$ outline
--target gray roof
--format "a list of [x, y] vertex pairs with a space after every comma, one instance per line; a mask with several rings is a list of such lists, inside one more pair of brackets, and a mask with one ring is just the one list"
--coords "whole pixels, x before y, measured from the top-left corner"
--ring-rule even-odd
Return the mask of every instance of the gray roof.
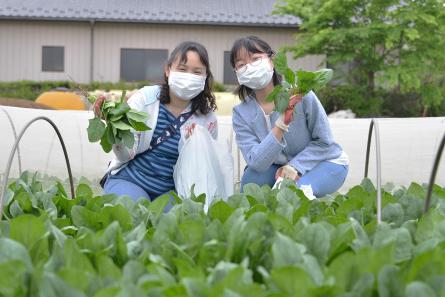
[[113, 22], [171, 23], [223, 25], [267, 26], [282, 27], [294, 27], [299, 23], [299, 19], [293, 16], [285, 15], [272, 15], [275, 0], [0, 0], [0, 19], [62, 20], [71, 21], [84, 21], [89, 20]]

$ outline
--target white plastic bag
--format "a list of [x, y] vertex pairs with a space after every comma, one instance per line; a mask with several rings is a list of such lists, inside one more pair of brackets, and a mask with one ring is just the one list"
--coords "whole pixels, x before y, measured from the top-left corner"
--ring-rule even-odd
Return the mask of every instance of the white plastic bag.
[[[300, 185], [299, 189], [300, 188], [308, 199], [311, 200], [317, 199], [316, 198], [316, 196], [314, 196], [312, 187], [309, 183], [309, 185]], [[276, 189], [274, 188], [280, 189], [281, 187], [281, 183], [283, 180], [282, 176], [281, 178], [280, 176], [276, 181], [272, 189]]]
[[209, 206], [215, 198], [221, 198], [225, 200], [233, 193], [233, 160], [228, 148], [215, 141], [206, 129], [199, 125], [194, 128], [192, 135], [186, 140], [179, 153], [179, 157], [174, 169], [174, 178], [176, 190], [179, 196], [188, 199], [191, 195], [191, 189], [194, 184], [194, 194], [197, 196], [203, 193], [207, 194], [204, 209], [207, 212]]

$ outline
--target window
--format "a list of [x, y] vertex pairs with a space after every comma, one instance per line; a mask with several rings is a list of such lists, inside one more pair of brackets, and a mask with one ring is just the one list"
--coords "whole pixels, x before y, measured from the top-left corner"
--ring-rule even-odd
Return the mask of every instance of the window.
[[63, 72], [64, 70], [64, 47], [58, 46], [43, 46], [42, 49], [42, 71], [47, 72]]
[[152, 81], [163, 80], [164, 67], [168, 54], [168, 50], [164, 49], [121, 49], [121, 53], [120, 76], [121, 80], [130, 81], [136, 81], [147, 80]]
[[230, 51], [224, 51], [224, 72], [223, 83], [226, 84], [238, 84], [238, 81], [236, 75], [230, 62]]

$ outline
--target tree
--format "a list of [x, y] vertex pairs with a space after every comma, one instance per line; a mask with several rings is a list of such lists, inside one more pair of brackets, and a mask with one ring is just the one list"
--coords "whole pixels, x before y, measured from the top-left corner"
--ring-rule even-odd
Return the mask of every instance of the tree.
[[294, 15], [302, 21], [297, 36], [298, 41], [294, 46], [286, 48], [294, 53], [296, 58], [309, 54], [326, 54], [328, 65], [348, 65], [346, 79], [347, 83], [366, 87], [369, 94], [373, 94], [376, 88], [383, 88], [388, 91], [401, 94], [416, 93], [421, 99], [425, 114], [428, 107], [437, 106], [445, 101], [445, 0], [440, 0], [297, 0], [279, 0], [276, 6], [276, 13]]

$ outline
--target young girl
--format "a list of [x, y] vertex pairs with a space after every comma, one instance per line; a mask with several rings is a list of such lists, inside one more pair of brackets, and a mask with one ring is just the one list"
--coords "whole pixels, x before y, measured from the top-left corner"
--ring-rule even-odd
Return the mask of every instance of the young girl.
[[128, 103], [132, 109], [148, 112], [149, 118], [146, 123], [152, 130], [141, 132], [134, 132], [135, 143], [132, 149], [128, 149], [122, 144], [114, 145], [113, 149], [115, 156], [108, 168], [106, 181], [104, 185], [104, 192], [108, 194], [127, 195], [136, 200], [141, 197], [152, 200], [165, 193], [174, 189], [173, 170], [179, 154], [179, 148], [191, 133], [195, 125], [200, 125], [208, 129], [213, 138], [217, 138], [217, 126], [216, 117], [213, 112], [216, 107], [215, 98], [211, 91], [213, 77], [210, 70], [207, 51], [201, 44], [194, 42], [184, 42], [177, 46], [170, 55], [165, 69], [164, 82], [161, 86], [145, 86], [129, 98]]
[[288, 178], [296, 181], [298, 187], [310, 185], [315, 196], [320, 197], [337, 191], [343, 184], [348, 172], [348, 157], [334, 140], [325, 110], [320, 103], [314, 92], [309, 92], [303, 96], [299, 95], [291, 97], [288, 109], [287, 116], [274, 111], [274, 102], [269, 102], [265, 99], [272, 91], [276, 85], [281, 83], [281, 78], [274, 69], [271, 59], [274, 53], [271, 48], [266, 42], [255, 36], [249, 36], [235, 41], [230, 56], [232, 66], [235, 70], [240, 86], [238, 92], [241, 102], [233, 110], [233, 127], [236, 134], [236, 141], [247, 163], [241, 182], [241, 189], [245, 184], [250, 183], [274, 185], [278, 177]]

